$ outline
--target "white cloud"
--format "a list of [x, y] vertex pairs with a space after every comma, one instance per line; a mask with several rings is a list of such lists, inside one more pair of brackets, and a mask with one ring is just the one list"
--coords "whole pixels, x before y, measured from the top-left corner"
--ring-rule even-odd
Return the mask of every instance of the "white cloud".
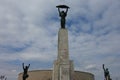
[[93, 64], [86, 66], [85, 69], [89, 69], [87, 70], [91, 69], [95, 70], [96, 66], [97, 65], [91, 65]]

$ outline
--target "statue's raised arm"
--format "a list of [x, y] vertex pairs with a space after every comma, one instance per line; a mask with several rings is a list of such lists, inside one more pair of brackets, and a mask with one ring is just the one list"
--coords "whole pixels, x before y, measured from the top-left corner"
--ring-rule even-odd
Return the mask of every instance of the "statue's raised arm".
[[30, 65], [30, 63], [28, 66], [29, 69]]
[[60, 8], [58, 8], [59, 15], [60, 17]]
[[24, 70], [24, 63], [22, 63], [22, 66]]
[[105, 72], [105, 68], [103, 63], [103, 69]]

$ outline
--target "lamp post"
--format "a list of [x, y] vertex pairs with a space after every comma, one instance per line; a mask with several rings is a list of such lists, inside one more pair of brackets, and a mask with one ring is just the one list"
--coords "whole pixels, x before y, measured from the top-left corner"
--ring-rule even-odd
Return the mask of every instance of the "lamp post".
[[65, 29], [66, 19], [67, 14], [69, 7], [66, 5], [59, 5], [55, 7], [59, 8], [58, 9], [59, 15], [61, 18], [61, 28]]

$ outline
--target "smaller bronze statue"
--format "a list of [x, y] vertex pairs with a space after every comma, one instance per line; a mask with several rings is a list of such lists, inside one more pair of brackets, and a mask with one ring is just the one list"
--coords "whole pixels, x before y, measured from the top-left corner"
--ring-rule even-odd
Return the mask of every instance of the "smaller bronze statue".
[[110, 77], [109, 71], [107, 67], [106, 70], [103, 63], [103, 67], [105, 80], [112, 80]]
[[6, 79], [8, 78], [3, 75], [1, 75], [0, 78], [2, 80], [8, 80]]
[[[66, 18], [68, 10], [69, 7], [65, 5], [60, 5], [55, 7], [59, 8], [58, 9], [59, 15], [61, 18], [61, 28], [64, 28], [65, 30]], [[60, 8], [65, 9], [66, 9], [66, 11], [64, 10], [61, 11]]]
[[27, 80], [25, 79], [29, 77], [28, 72], [28, 70], [30, 66], [30, 63], [28, 66], [24, 66], [24, 63], [22, 64], [24, 72], [23, 75], [23, 80]]

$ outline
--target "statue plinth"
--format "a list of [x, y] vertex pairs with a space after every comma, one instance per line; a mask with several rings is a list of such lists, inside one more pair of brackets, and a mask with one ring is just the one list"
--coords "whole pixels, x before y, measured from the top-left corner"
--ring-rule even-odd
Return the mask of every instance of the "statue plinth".
[[68, 40], [68, 33], [67, 29], [61, 29], [63, 28], [59, 29], [58, 36], [58, 55], [57, 60], [54, 61], [53, 77], [53, 79], [51, 80], [72, 80], [72, 76], [74, 71], [73, 66], [73, 61], [69, 60], [69, 55]]

